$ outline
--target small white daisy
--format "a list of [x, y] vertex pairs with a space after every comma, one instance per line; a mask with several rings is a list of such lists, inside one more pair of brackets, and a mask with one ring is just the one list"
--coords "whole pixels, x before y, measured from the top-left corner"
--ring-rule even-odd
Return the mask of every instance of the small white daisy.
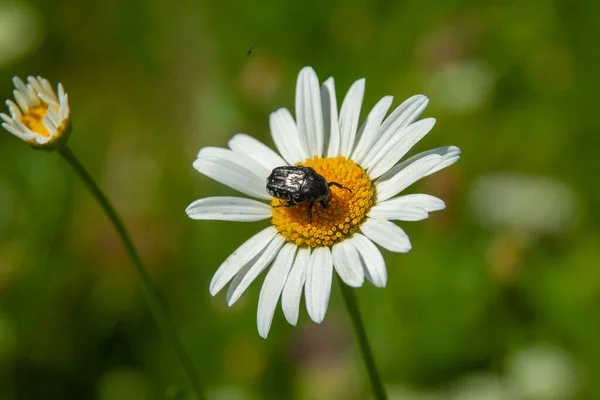
[[41, 77], [35, 77], [29, 76], [27, 85], [18, 77], [12, 78], [15, 88], [13, 92], [15, 101], [10, 100], [6, 101], [11, 117], [1, 112], [0, 117], [3, 121], [2, 126], [8, 131], [26, 142], [32, 147], [40, 149], [50, 150], [67, 141], [70, 130], [70, 111], [68, 101], [68, 96], [65, 92], [62, 84], [58, 83], [58, 96], [47, 80]]
[[[228, 257], [216, 272], [210, 284], [210, 292], [213, 296], [231, 281], [227, 294], [227, 305], [233, 305], [260, 273], [270, 266], [260, 293], [257, 317], [259, 335], [267, 337], [279, 297], [286, 320], [293, 325], [297, 323], [301, 297], [304, 290], [307, 310], [312, 320], [318, 323], [323, 321], [328, 306], [334, 269], [346, 285], [361, 287], [365, 278], [378, 287], [385, 287], [387, 280], [385, 261], [376, 245], [393, 252], [409, 252], [411, 244], [406, 233], [391, 220], [416, 221], [428, 218], [428, 212], [445, 209], [443, 200], [424, 194], [396, 195], [416, 181], [455, 163], [460, 158], [460, 150], [452, 145], [423, 152], [398, 163], [414, 145], [432, 129], [436, 119], [430, 118], [416, 121], [428, 104], [428, 98], [422, 95], [413, 96], [399, 106], [385, 119], [386, 114], [392, 103], [392, 96], [383, 97], [374, 107], [359, 128], [359, 119], [366, 81], [361, 78], [351, 86], [338, 112], [333, 78], [329, 78], [321, 87], [314, 69], [306, 67], [299, 72], [296, 91], [296, 122], [287, 109], [281, 108], [270, 115], [270, 125], [273, 139], [279, 154], [257, 140], [245, 134], [237, 134], [228, 143], [229, 149], [206, 147], [201, 149], [193, 166], [201, 173], [244, 194], [262, 201], [238, 197], [209, 197], [194, 202], [185, 210], [190, 218], [202, 220], [253, 221], [271, 219], [271, 225], [249, 239]], [[266, 189], [266, 179], [274, 168], [287, 165], [311, 167], [329, 182], [337, 182], [351, 191], [331, 186], [332, 197], [326, 209], [316, 202], [309, 219], [307, 203], [289, 207], [271, 207], [286, 203], [270, 196]]]

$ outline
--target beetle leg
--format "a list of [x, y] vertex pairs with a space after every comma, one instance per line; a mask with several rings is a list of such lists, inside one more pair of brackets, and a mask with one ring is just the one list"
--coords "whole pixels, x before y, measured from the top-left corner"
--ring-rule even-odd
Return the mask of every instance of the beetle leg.
[[308, 211], [309, 221], [311, 224], [312, 222], [312, 212], [311, 210], [313, 206], [314, 202], [310, 202], [307, 210]]
[[333, 186], [338, 187], [338, 188], [348, 190], [351, 194], [352, 190], [336, 182], [328, 182], [329, 187]]

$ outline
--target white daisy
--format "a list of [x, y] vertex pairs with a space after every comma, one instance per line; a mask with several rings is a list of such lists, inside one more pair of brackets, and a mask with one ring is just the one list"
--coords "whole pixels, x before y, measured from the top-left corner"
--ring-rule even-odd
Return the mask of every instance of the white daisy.
[[[271, 219], [271, 225], [249, 239], [230, 255], [216, 272], [210, 284], [210, 295], [215, 295], [230, 282], [227, 294], [227, 305], [233, 305], [261, 272], [270, 267], [260, 293], [257, 317], [259, 335], [267, 337], [279, 298], [286, 318], [291, 325], [297, 324], [301, 297], [304, 290], [307, 312], [317, 324], [323, 321], [328, 306], [334, 269], [346, 285], [361, 287], [365, 278], [378, 287], [385, 287], [387, 280], [385, 261], [376, 245], [393, 252], [407, 252], [412, 248], [408, 235], [391, 220], [416, 221], [428, 218], [428, 212], [444, 209], [445, 205], [442, 200], [424, 193], [394, 197], [414, 182], [457, 162], [461, 151], [452, 145], [424, 152], [398, 163], [413, 146], [432, 129], [435, 120], [431, 118], [415, 121], [427, 106], [428, 98], [422, 95], [413, 96], [400, 105], [385, 119], [392, 102], [392, 96], [383, 97], [369, 113], [365, 122], [359, 128], [359, 119], [365, 86], [365, 79], [357, 80], [349, 90], [338, 112], [333, 78], [329, 78], [321, 87], [314, 69], [306, 67], [299, 72], [296, 91], [296, 121], [287, 109], [281, 108], [270, 115], [271, 135], [280, 154], [246, 134], [237, 134], [228, 143], [229, 149], [210, 147], [201, 149], [193, 166], [201, 173], [242, 193], [259, 200], [237, 197], [209, 197], [194, 202], [185, 210], [190, 218], [202, 220], [253, 221]], [[328, 181], [339, 183], [352, 191], [332, 187], [332, 197], [326, 209], [317, 203], [312, 208], [312, 221], [308, 215], [306, 203], [290, 207], [272, 207], [286, 202], [271, 197], [266, 190], [266, 179], [274, 168], [287, 165], [301, 165], [311, 167]]]
[[11, 117], [1, 112], [0, 117], [3, 121], [2, 125], [6, 130], [28, 143], [31, 147], [48, 150], [52, 150], [58, 145], [67, 141], [70, 130], [70, 112], [67, 95], [62, 85], [58, 83], [58, 96], [47, 80], [39, 76], [35, 77], [29, 76], [27, 85], [18, 77], [12, 78], [15, 88], [13, 92], [15, 101], [10, 100], [6, 101]]

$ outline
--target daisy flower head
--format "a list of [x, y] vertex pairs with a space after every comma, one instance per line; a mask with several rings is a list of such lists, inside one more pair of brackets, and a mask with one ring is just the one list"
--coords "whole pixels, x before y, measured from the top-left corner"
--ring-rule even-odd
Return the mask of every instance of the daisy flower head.
[[[259, 333], [263, 338], [268, 335], [276, 307], [280, 299], [285, 318], [292, 326], [297, 323], [303, 291], [308, 314], [314, 322], [321, 323], [327, 311], [334, 270], [346, 285], [361, 287], [366, 279], [378, 287], [385, 287], [387, 280], [385, 261], [377, 245], [392, 252], [406, 253], [412, 248], [408, 235], [392, 220], [415, 221], [427, 218], [429, 212], [444, 209], [443, 200], [424, 194], [397, 195], [413, 183], [456, 162], [460, 156], [460, 149], [451, 145], [420, 153], [399, 162], [415, 144], [431, 130], [435, 122], [432, 117], [416, 121], [427, 105], [428, 98], [420, 94], [409, 98], [386, 117], [392, 102], [392, 96], [385, 96], [374, 106], [363, 123], [358, 124], [366, 81], [361, 78], [351, 86], [338, 111], [333, 77], [320, 85], [314, 69], [305, 66], [299, 73], [296, 90], [295, 119], [285, 107], [270, 115], [270, 128], [277, 152], [246, 134], [236, 134], [228, 143], [229, 148], [203, 147], [193, 165], [199, 172], [254, 199], [239, 197], [212, 197], [196, 200], [185, 209], [190, 218], [201, 220], [256, 221], [270, 219], [270, 225], [250, 238], [229, 256], [218, 269], [210, 284], [210, 294], [215, 295], [229, 283], [226, 302], [231, 306], [264, 270], [268, 269], [259, 297], [257, 320]], [[284, 166], [311, 167], [321, 181], [322, 198], [306, 196], [302, 189], [307, 187], [307, 168], [287, 168], [283, 177], [277, 168]]]
[[12, 78], [15, 86], [14, 95], [14, 101], [6, 100], [10, 115], [0, 113], [3, 128], [26, 142], [32, 147], [38, 149], [51, 150], [66, 142], [70, 133], [70, 111], [68, 101], [68, 96], [65, 92], [62, 84], [58, 83], [58, 95], [48, 81], [40, 76], [36, 77], [29, 76], [26, 84], [18, 77]]

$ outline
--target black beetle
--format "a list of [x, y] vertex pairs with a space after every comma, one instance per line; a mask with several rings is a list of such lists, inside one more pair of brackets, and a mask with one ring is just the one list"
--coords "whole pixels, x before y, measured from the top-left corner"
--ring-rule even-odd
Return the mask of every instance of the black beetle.
[[267, 178], [266, 183], [267, 192], [274, 197], [286, 201], [286, 204], [277, 205], [272, 207], [289, 207], [307, 202], [309, 202], [308, 210], [309, 220], [312, 223], [312, 214], [311, 209], [315, 201], [320, 203], [325, 209], [332, 197], [330, 187], [333, 186], [350, 191], [352, 190], [336, 182], [329, 182], [312, 168], [303, 166], [283, 166], [281, 167], [276, 167]]

